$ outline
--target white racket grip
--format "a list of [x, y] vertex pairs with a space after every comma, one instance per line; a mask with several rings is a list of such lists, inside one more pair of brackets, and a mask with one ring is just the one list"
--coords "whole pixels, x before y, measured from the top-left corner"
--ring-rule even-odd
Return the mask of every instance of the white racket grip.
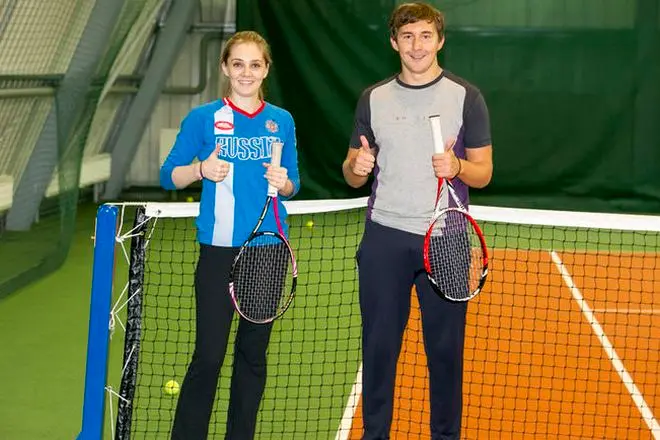
[[[274, 166], [279, 167], [281, 162], [281, 156], [283, 147], [283, 143], [279, 141], [273, 141], [271, 145], [271, 159], [270, 164]], [[272, 197], [277, 196], [278, 189], [273, 186], [269, 184], [268, 189], [268, 195]]]
[[441, 125], [440, 120], [440, 115], [433, 115], [429, 117], [431, 126], [433, 141], [434, 149], [434, 153], [436, 154], [445, 153], [444, 143], [444, 139], [442, 133]]

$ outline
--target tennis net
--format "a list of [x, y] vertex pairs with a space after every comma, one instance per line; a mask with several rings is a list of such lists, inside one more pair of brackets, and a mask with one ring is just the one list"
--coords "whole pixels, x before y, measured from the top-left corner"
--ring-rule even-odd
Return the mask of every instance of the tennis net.
[[[660, 439], [657, 413], [660, 405], [660, 283], [660, 224], [659, 217], [513, 209], [476, 206], [470, 208], [487, 235], [491, 270], [483, 292], [469, 303], [465, 346], [463, 427], [461, 439], [499, 438]], [[107, 438], [169, 438], [178, 393], [194, 348], [194, 273], [198, 250], [194, 220], [199, 206], [195, 203], [149, 203], [101, 207], [98, 214], [84, 415], [83, 434], [104, 430], [92, 424], [103, 421]], [[367, 200], [288, 201], [290, 240], [299, 264], [298, 292], [290, 309], [275, 324], [268, 352], [268, 380], [258, 419], [257, 439], [360, 439], [361, 429], [361, 340], [355, 252], [361, 238]], [[428, 379], [418, 307], [413, 290], [410, 320], [399, 357], [392, 438], [429, 439]], [[219, 380], [208, 438], [224, 438], [236, 323], [235, 318]], [[112, 276], [118, 288], [111, 289]]]

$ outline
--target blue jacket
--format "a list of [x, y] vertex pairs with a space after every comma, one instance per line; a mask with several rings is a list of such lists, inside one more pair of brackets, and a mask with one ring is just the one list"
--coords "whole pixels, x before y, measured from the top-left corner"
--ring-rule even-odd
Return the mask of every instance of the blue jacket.
[[[294, 121], [290, 113], [283, 109], [265, 102], [258, 110], [250, 115], [225, 98], [192, 109], [182, 122], [176, 141], [160, 170], [160, 181], [163, 188], [170, 190], [176, 189], [172, 179], [172, 170], [178, 166], [189, 165], [196, 158], [203, 161], [220, 146], [219, 157], [230, 163], [230, 172], [222, 182], [216, 183], [207, 179], [203, 179], [199, 215], [196, 221], [199, 242], [210, 245], [230, 247], [242, 245], [254, 227], [266, 200], [268, 183], [264, 176], [266, 169], [262, 164], [270, 161], [272, 142], [278, 140], [283, 143], [281, 166], [287, 169], [289, 179], [293, 182], [294, 191], [290, 198], [297, 193], [300, 186]], [[272, 204], [260, 229], [277, 231]], [[282, 226], [287, 234], [286, 209], [278, 196], [278, 206]]]

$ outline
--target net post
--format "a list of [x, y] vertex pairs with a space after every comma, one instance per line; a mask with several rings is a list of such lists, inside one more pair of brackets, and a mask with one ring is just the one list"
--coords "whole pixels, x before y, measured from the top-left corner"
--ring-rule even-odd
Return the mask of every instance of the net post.
[[104, 413], [105, 409], [105, 388], [107, 372], [109, 340], [109, 321], [111, 306], [116, 230], [118, 215], [118, 210], [117, 206], [101, 205], [97, 211], [94, 244], [94, 253], [89, 322], [82, 422], [82, 427], [77, 440], [97, 440], [102, 438]]

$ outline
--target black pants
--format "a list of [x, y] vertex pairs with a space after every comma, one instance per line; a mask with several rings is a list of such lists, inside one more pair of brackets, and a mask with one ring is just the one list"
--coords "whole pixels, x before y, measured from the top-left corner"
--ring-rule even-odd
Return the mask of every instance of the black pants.
[[363, 368], [363, 416], [365, 429], [363, 440], [389, 439], [393, 408], [393, 399], [397, 362], [401, 350], [402, 338], [410, 314], [410, 296], [412, 285], [416, 286], [421, 310], [424, 345], [428, 361], [430, 381], [431, 424], [430, 429], [433, 440], [448, 439], [459, 439], [462, 411], [462, 386], [464, 337], [467, 303], [451, 302], [435, 292], [423, 269], [423, 236], [409, 233], [386, 227], [368, 220], [358, 252], [360, 303], [362, 316]]
[[[239, 249], [202, 245], [195, 275], [196, 309], [196, 329], [195, 350], [181, 389], [172, 430], [172, 440], [203, 440], [207, 438], [210, 418], [215, 399], [218, 377], [225, 355], [234, 311], [228, 291], [230, 268]], [[257, 413], [266, 382], [266, 352], [273, 324], [253, 324], [241, 318], [235, 343], [233, 369], [225, 440], [249, 440], [254, 438]]]

